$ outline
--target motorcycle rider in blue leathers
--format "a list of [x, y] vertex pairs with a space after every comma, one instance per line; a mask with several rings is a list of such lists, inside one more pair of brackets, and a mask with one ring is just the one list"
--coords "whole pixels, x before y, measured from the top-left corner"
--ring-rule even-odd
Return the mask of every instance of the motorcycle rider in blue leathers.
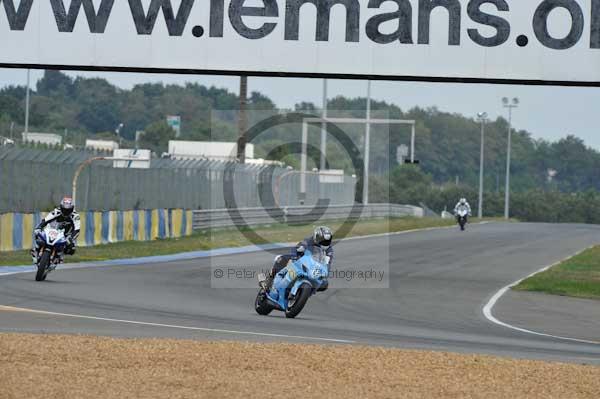
[[58, 207], [48, 214], [35, 228], [33, 236], [33, 246], [31, 252], [33, 263], [37, 263], [37, 257], [40, 245], [37, 241], [37, 238], [40, 232], [49, 224], [56, 221], [62, 224], [67, 244], [64, 253], [68, 255], [73, 255], [75, 251], [76, 240], [80, 232], [81, 227], [80, 216], [74, 209], [74, 204], [71, 197], [64, 197], [61, 201]]
[[[325, 251], [325, 253], [329, 258], [328, 268], [330, 271], [330, 268], [333, 263], [333, 258], [334, 252], [332, 243], [333, 235], [330, 228], [324, 226], [320, 226], [315, 228], [312, 235], [300, 242], [292, 249], [290, 254], [278, 255], [275, 259], [271, 272], [266, 281], [266, 291], [270, 290], [275, 277], [282, 269], [286, 267], [289, 261], [297, 259], [304, 255], [305, 250], [312, 251], [314, 247], [319, 247]], [[319, 289], [319, 291], [325, 291], [328, 286], [326, 285]]]

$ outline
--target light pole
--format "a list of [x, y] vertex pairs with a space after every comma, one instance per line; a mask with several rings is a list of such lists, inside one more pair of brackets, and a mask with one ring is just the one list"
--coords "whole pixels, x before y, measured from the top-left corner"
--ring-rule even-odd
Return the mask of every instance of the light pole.
[[515, 97], [510, 101], [506, 96], [502, 100], [504, 108], [508, 108], [509, 115], [508, 126], [507, 155], [506, 173], [505, 196], [505, 208], [504, 215], [505, 219], [509, 219], [509, 213], [510, 191], [510, 173], [511, 151], [512, 120], [512, 110], [518, 107], [519, 103], [519, 99]]
[[487, 112], [481, 112], [477, 114], [478, 120], [481, 124], [481, 129], [480, 152], [480, 165], [479, 186], [478, 209], [478, 218], [482, 218], [483, 214], [482, 210], [483, 202], [483, 194], [484, 158], [484, 143], [485, 129], [485, 125], [487, 121]]

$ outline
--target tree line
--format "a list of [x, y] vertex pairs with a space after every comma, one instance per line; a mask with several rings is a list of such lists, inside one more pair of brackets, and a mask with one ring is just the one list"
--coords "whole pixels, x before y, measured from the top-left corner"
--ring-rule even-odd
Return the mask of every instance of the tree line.
[[[397, 166], [390, 174], [370, 179], [370, 197], [373, 202], [386, 202], [417, 205], [424, 205], [438, 213], [444, 210], [452, 212], [459, 198], [466, 197], [470, 203], [475, 216], [478, 211], [478, 190], [477, 186], [449, 183], [441, 185], [435, 184], [431, 175], [424, 172], [419, 166], [411, 165]], [[600, 224], [600, 192], [593, 189], [575, 192], [563, 192], [555, 189], [549, 190], [537, 187], [521, 191], [511, 192], [510, 203], [510, 216], [522, 221], [562, 223], [563, 222]], [[483, 217], [497, 217], [504, 214], [504, 190], [500, 191], [485, 191], [483, 197]]]
[[[183, 85], [166, 85], [159, 83], [138, 84], [129, 90], [118, 88], [102, 78], [71, 77], [59, 71], [46, 71], [31, 95], [30, 130], [62, 134], [70, 144], [80, 145], [88, 138], [106, 138], [124, 141], [124, 146], [132, 146], [137, 131], [144, 131], [140, 145], [159, 154], [167, 149], [167, 141], [174, 138], [174, 132], [166, 124], [166, 115], [180, 115], [182, 120], [181, 139], [192, 140], [235, 141], [238, 135], [237, 114], [239, 107], [238, 95], [225, 89], [190, 83]], [[407, 119], [416, 119], [416, 157], [419, 161], [418, 173], [411, 167], [397, 165], [396, 147], [410, 144], [410, 129], [405, 126], [391, 125], [386, 135], [372, 134], [370, 169], [376, 176], [371, 180], [378, 199], [406, 203], [423, 202], [437, 211], [454, 204], [457, 196], [467, 196], [474, 203], [479, 176], [480, 123], [473, 117], [445, 112], [434, 107], [415, 107], [404, 111], [394, 104], [382, 101], [371, 101], [372, 117]], [[513, 132], [511, 185], [515, 205], [523, 198], [535, 198], [540, 209], [556, 202], [570, 204], [576, 200], [596, 200], [600, 185], [600, 152], [588, 146], [579, 138], [571, 134], [555, 142], [533, 138], [530, 132], [518, 129]], [[486, 124], [484, 187], [490, 215], [502, 214], [508, 122], [501, 117]], [[298, 166], [298, 157], [290, 143], [298, 140], [299, 126], [275, 126], [255, 139], [256, 156], [283, 161], [292, 166]], [[13, 136], [21, 132], [24, 122], [25, 86], [11, 86], [0, 89], [0, 135], [9, 137], [12, 124]], [[330, 116], [365, 117], [366, 97], [350, 98], [340, 96], [329, 100]], [[278, 114], [278, 108], [272, 100], [259, 92], [251, 92], [248, 101], [250, 119]], [[339, 168], [360, 176], [341, 144], [331, 139], [327, 148], [330, 168]], [[343, 127], [358, 147], [362, 146], [363, 125]], [[320, 115], [320, 110], [315, 104], [304, 102], [296, 105], [294, 111]], [[526, 219], [538, 220], [546, 211], [530, 211]], [[312, 159], [318, 159], [318, 146], [308, 149]], [[584, 215], [570, 217], [578, 220], [587, 218], [595, 212], [591, 209]], [[319, 128], [315, 127], [309, 132], [318, 141]], [[400, 182], [403, 176], [413, 176], [403, 186]], [[116, 137], [115, 128], [121, 124], [120, 137]], [[555, 215], [552, 220], [559, 220], [563, 216]]]

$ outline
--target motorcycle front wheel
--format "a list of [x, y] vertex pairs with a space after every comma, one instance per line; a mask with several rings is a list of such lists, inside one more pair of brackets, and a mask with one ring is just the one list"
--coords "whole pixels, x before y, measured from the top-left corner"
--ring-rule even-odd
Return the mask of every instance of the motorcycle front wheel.
[[295, 318], [302, 310], [311, 294], [312, 288], [308, 283], [306, 283], [299, 287], [294, 297], [289, 299], [288, 305], [285, 313], [286, 318]]
[[271, 305], [266, 297], [266, 293], [265, 293], [264, 289], [261, 288], [258, 293], [255, 300], [255, 311], [260, 315], [266, 315], [270, 314], [274, 307]]
[[44, 251], [37, 266], [36, 281], [44, 281], [46, 278], [47, 274], [47, 270], [50, 264], [50, 259], [51, 255], [48, 251]]

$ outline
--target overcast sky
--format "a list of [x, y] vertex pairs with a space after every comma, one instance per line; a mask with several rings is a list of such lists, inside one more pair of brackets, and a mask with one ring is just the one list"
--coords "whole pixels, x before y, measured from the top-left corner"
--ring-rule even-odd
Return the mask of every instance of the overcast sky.
[[[501, 104], [501, 97], [519, 97], [522, 106], [513, 113], [513, 120], [516, 128], [529, 130], [534, 137], [555, 140], [570, 134], [583, 138], [588, 145], [600, 150], [600, 135], [598, 110], [600, 105], [600, 88], [577, 88], [557, 87], [438, 83], [425, 83], [373, 81], [372, 97], [377, 100], [383, 100], [394, 103], [403, 108], [437, 106], [440, 110], [473, 116], [484, 110], [494, 119], [499, 115], [507, 115]], [[259, 91], [272, 99], [280, 108], [291, 108], [302, 100], [322, 104], [322, 79], [311, 79], [250, 77], [249, 82], [249, 91]], [[191, 82], [222, 87], [237, 92], [239, 85], [238, 77], [193, 75], [177, 75], [130, 73], [69, 72], [70, 76], [99, 76], [122, 88], [130, 89], [136, 84], [146, 82], [182, 83]], [[366, 81], [344, 80], [329, 80], [329, 96], [343, 95], [352, 97], [366, 96]], [[24, 85], [26, 81], [26, 70], [0, 68], [0, 86], [13, 85]], [[32, 71], [32, 86], [41, 76], [43, 71]]]

